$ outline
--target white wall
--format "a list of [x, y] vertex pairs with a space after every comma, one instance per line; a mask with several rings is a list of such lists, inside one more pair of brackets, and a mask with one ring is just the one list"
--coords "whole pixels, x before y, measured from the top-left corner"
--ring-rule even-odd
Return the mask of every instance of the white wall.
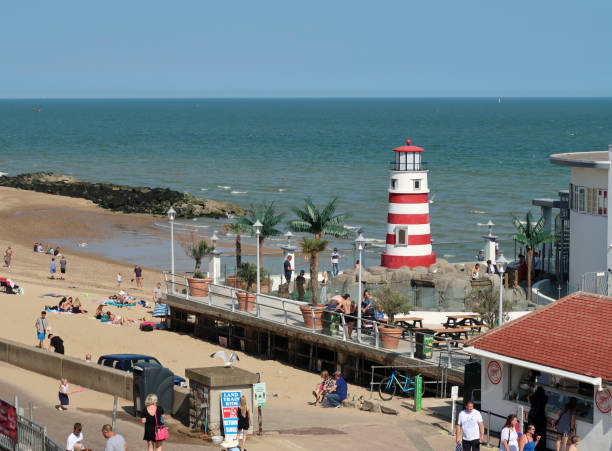
[[[521, 404], [512, 401], [504, 400], [508, 385], [508, 376], [510, 372], [510, 365], [498, 361], [502, 367], [502, 379], [499, 384], [492, 384], [489, 380], [487, 373], [487, 367], [491, 360], [482, 358], [481, 388], [481, 411], [489, 411], [504, 416], [517, 413], [517, 409]], [[577, 433], [581, 438], [580, 449], [591, 450], [612, 450], [610, 446], [612, 442], [612, 417], [610, 413], [602, 414], [595, 406], [593, 424], [576, 420]], [[499, 432], [504, 425], [504, 420], [491, 416], [491, 430]], [[555, 449], [554, 442], [555, 437], [554, 433], [547, 433], [547, 445], [549, 449]], [[529, 407], [523, 405], [525, 415], [529, 412]], [[487, 416], [483, 412], [483, 418], [486, 428]]]
[[[595, 272], [604, 271], [607, 267], [607, 216], [598, 216], [571, 210], [570, 215], [570, 271], [569, 280], [570, 284], [577, 286], [582, 275], [587, 272]], [[571, 168], [571, 184], [588, 187], [607, 188], [607, 169], [577, 168]]]
[[[389, 193], [413, 193], [420, 194], [429, 193], [428, 184], [428, 171], [390, 171]], [[391, 189], [391, 179], [397, 179], [398, 181], [397, 187], [395, 190]], [[414, 180], [420, 180], [420, 189], [414, 189]]]

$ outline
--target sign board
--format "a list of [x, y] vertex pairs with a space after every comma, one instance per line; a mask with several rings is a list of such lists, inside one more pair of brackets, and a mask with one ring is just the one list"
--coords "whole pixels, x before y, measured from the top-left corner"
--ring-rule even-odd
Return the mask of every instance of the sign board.
[[253, 391], [254, 401], [257, 405], [258, 407], [265, 406], [266, 404], [266, 386], [265, 382], [260, 382], [262, 383], [257, 383], [253, 384]]
[[228, 345], [228, 341], [227, 337], [223, 336], [219, 336], [218, 339], [220, 345], [224, 347], [227, 347]]
[[238, 416], [237, 411], [240, 404], [241, 392], [237, 391], [229, 391], [227, 392], [221, 392], [221, 404], [223, 428], [225, 437], [229, 439], [237, 439], [238, 435]]
[[503, 374], [502, 372], [502, 368], [499, 362], [493, 360], [488, 363], [487, 369], [487, 374], [489, 379], [492, 384], [496, 385], [500, 383], [502, 379]]
[[17, 414], [15, 407], [8, 403], [0, 399], [0, 433], [8, 438], [15, 443], [19, 442], [18, 441]]
[[452, 386], [451, 389], [451, 398], [454, 402], [455, 401], [458, 399], [458, 391], [459, 387], [457, 386]]
[[415, 411], [418, 411], [417, 412], [422, 410], [422, 399], [423, 389], [422, 376], [416, 374], [415, 379]]
[[612, 395], [609, 389], [604, 389], [600, 391], [596, 391], [595, 396], [595, 402], [598, 409], [601, 413], [606, 414], [612, 412]]

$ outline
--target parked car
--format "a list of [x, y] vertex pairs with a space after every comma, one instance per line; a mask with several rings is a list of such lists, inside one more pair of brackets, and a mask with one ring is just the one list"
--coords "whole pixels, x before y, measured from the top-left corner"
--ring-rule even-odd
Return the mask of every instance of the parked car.
[[[151, 363], [163, 366], [155, 357], [145, 355], [133, 354], [111, 354], [99, 357], [97, 364], [113, 368], [131, 373], [135, 364], [142, 363]], [[187, 386], [185, 378], [175, 375], [174, 378], [174, 384], [180, 386], [185, 387]]]

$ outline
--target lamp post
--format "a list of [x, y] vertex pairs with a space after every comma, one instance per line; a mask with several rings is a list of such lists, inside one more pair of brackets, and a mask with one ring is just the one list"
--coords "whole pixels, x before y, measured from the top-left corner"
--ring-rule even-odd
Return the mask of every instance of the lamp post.
[[171, 238], [170, 237], [171, 243], [171, 268], [172, 294], [175, 290], [174, 281], [175, 266], [174, 265], [175, 260], [174, 255], [174, 235], [173, 231], [174, 225], [174, 221], [176, 216], [176, 212], [171, 206], [167, 213], [170, 224]]
[[499, 305], [499, 316], [498, 322], [500, 326], [503, 324], [503, 279], [504, 275], [508, 262], [504, 256], [502, 252], [496, 262], [497, 269], [500, 275], [500, 282]]
[[213, 283], [217, 283], [217, 276], [218, 278], [217, 269], [217, 258], [218, 252], [216, 248], [217, 243], [218, 239], [217, 232], [215, 229], [211, 238], [212, 245], [214, 249], [213, 252], [212, 263]]
[[260, 257], [260, 252], [259, 239], [261, 231], [263, 225], [258, 219], [253, 225], [253, 226], [255, 230], [256, 238], [257, 260], [257, 290], [256, 292], [259, 297], [260, 291], [260, 265], [259, 261]]
[[362, 267], [363, 263], [362, 256], [362, 252], [365, 246], [366, 241], [362, 234], [361, 228], [358, 232], [358, 236], [355, 241], [356, 247], [359, 253], [358, 283], [358, 295], [357, 328], [357, 336], [358, 342], [361, 342], [361, 336], [362, 322], [361, 318], [362, 314], [361, 307], [362, 309]]

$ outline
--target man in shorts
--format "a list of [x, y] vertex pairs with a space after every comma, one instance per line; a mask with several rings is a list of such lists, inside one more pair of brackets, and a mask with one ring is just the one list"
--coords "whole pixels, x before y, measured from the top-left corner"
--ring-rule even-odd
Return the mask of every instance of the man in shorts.
[[46, 317], [46, 311], [42, 311], [41, 316], [36, 320], [35, 325], [37, 333], [37, 338], [39, 342], [38, 348], [43, 349], [43, 344], [46, 337], [46, 332], [48, 328], [48, 325]]
[[465, 403], [465, 410], [461, 411], [459, 414], [456, 427], [456, 443], [461, 443], [463, 451], [480, 451], [480, 442], [484, 442], [484, 425], [482, 417], [479, 411], [474, 408], [474, 402], [470, 400]]
[[292, 274], [294, 270], [292, 266], [292, 256], [288, 255], [284, 263], [284, 274], [287, 284], [289, 284], [291, 280]]
[[61, 275], [60, 277], [63, 281], [65, 278], [67, 262], [65, 256], [62, 254], [60, 261], [60, 271]]
[[137, 288], [142, 288], [142, 283], [143, 279], [142, 274], [142, 268], [138, 265], [137, 264], [134, 268], [134, 271], [136, 283]]

